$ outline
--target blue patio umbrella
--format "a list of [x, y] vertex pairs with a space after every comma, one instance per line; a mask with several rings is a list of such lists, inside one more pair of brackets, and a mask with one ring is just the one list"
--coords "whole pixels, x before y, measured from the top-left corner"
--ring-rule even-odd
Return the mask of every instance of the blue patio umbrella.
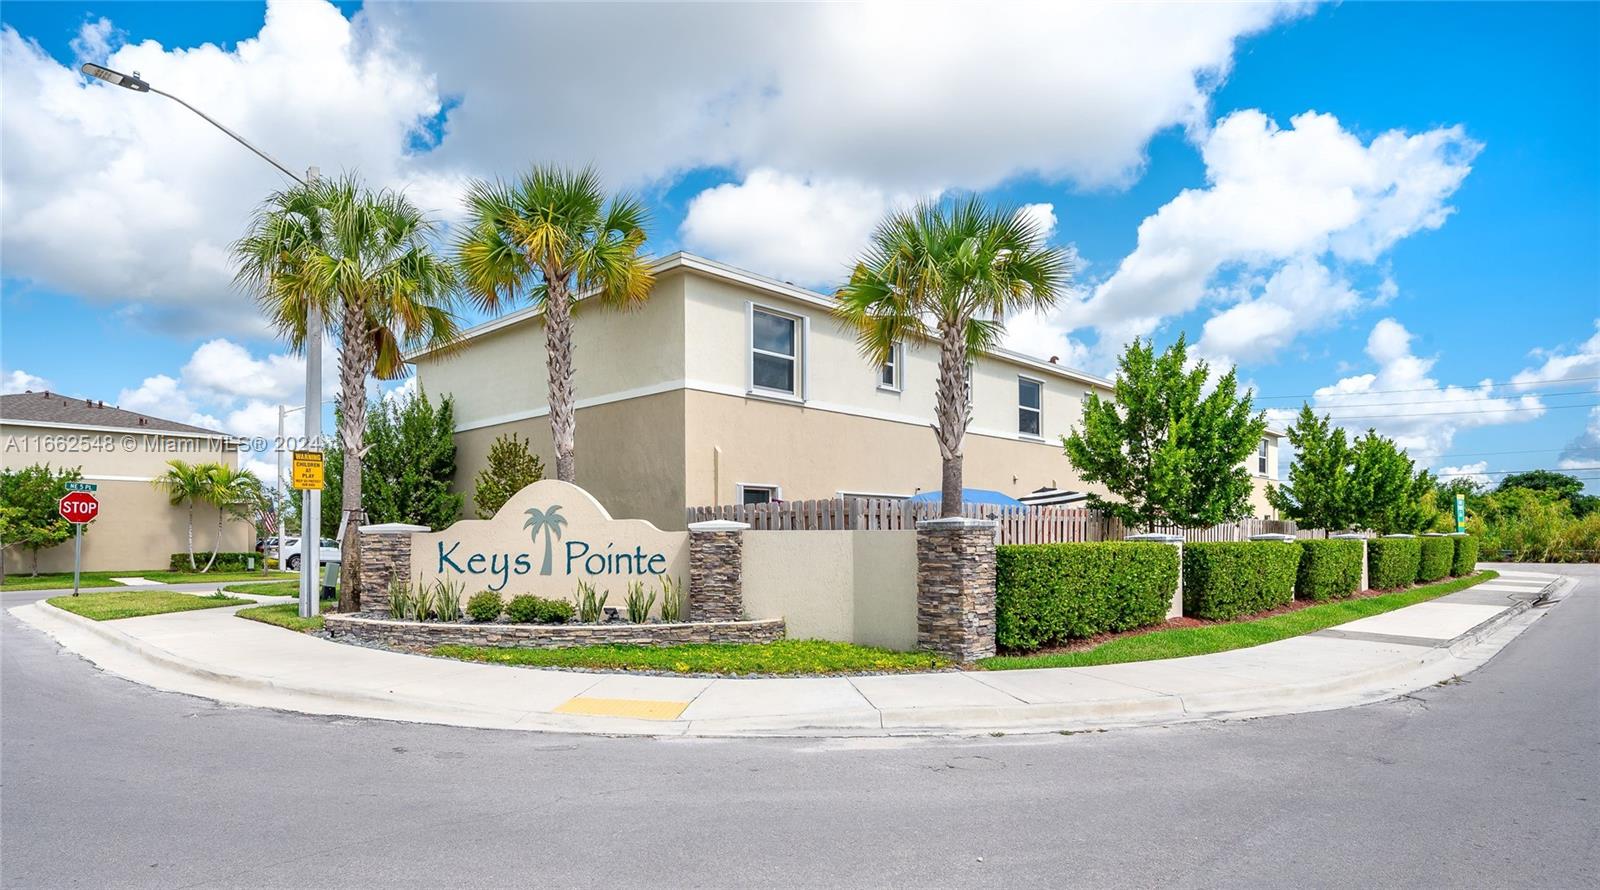
[[[974, 488], [962, 488], [962, 502], [969, 504], [979, 504], [988, 506], [1019, 507], [1025, 506], [1022, 502], [1015, 498], [998, 491]], [[942, 503], [942, 492], [937, 489], [916, 494], [907, 500], [917, 502]]]

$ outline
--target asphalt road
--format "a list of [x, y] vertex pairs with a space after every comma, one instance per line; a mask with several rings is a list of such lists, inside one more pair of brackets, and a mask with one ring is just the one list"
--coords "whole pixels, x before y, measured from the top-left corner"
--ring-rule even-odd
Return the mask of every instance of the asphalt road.
[[0, 639], [0, 882], [6, 887], [704, 887], [927, 886], [1600, 887], [1600, 570], [1566, 567], [1585, 583], [1480, 671], [1400, 700], [1341, 711], [1200, 726], [980, 740], [726, 741], [566, 737], [315, 717], [235, 707], [151, 690], [102, 673], [5, 615]]

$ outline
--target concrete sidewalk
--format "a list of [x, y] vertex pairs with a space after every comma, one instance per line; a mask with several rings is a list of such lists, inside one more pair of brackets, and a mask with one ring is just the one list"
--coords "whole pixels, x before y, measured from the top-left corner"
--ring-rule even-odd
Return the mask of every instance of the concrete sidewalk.
[[40, 603], [13, 608], [12, 614], [104, 669], [152, 687], [238, 704], [304, 712], [477, 727], [605, 734], [734, 736], [747, 735], [874, 735], [1068, 731], [1324, 710], [1388, 698], [1461, 675], [1482, 664], [1544, 612], [1528, 608], [1536, 598], [1563, 580], [1556, 574], [1504, 570], [1494, 581], [1418, 605], [1276, 643], [1205, 656], [1086, 668], [814, 678], [714, 679], [530, 669], [459, 662], [340, 644], [233, 617], [234, 609], [212, 609], [96, 623]]

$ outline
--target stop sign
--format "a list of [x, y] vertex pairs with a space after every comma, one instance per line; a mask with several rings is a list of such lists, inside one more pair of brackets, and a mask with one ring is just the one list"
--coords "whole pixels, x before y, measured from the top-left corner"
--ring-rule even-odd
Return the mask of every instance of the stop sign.
[[99, 507], [98, 501], [94, 494], [88, 492], [77, 491], [66, 494], [59, 502], [59, 509], [60, 515], [71, 523], [80, 524], [88, 523], [98, 515]]

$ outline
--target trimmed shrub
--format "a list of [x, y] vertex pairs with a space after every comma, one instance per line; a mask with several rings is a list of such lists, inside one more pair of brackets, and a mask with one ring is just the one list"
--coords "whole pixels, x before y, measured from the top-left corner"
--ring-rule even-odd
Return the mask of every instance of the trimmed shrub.
[[1294, 596], [1298, 599], [1316, 601], [1350, 597], [1359, 590], [1362, 570], [1363, 546], [1360, 540], [1336, 539], [1308, 540], [1296, 542], [1302, 550], [1295, 583]]
[[[251, 570], [251, 560], [255, 569], [259, 569], [264, 558], [262, 554], [251, 552], [219, 552], [211, 568], [211, 572], [239, 572]], [[169, 570], [186, 573], [203, 570], [211, 557], [209, 550], [197, 550], [195, 554], [195, 568], [191, 569], [187, 552], [170, 554]]]
[[1368, 540], [1368, 563], [1369, 585], [1376, 590], [1387, 590], [1411, 585], [1418, 577], [1421, 559], [1421, 540], [1416, 538], [1379, 538]]
[[1416, 578], [1418, 583], [1432, 582], [1445, 578], [1450, 574], [1454, 553], [1454, 543], [1450, 538], [1441, 536], [1420, 537], [1420, 552], [1418, 572]]
[[1480, 546], [1477, 537], [1468, 536], [1458, 536], [1451, 538], [1454, 542], [1451, 575], [1458, 577], [1474, 573]]
[[548, 599], [529, 594], [523, 594], [513, 598], [505, 607], [505, 613], [510, 621], [517, 623], [564, 623], [572, 618], [574, 611], [572, 604], [563, 600]]
[[1185, 616], [1214, 620], [1225, 620], [1286, 605], [1292, 601], [1302, 549], [1296, 542], [1212, 542], [1185, 544], [1183, 554], [1183, 606]]
[[1171, 545], [1144, 542], [1098, 542], [997, 546], [996, 639], [999, 648], [1013, 651], [1035, 649], [1043, 645], [1160, 623], [1165, 617], [1178, 581], [1178, 551]]
[[479, 622], [490, 622], [495, 620], [504, 612], [505, 605], [499, 593], [489, 590], [483, 590], [473, 595], [467, 602], [466, 611], [473, 620]]

